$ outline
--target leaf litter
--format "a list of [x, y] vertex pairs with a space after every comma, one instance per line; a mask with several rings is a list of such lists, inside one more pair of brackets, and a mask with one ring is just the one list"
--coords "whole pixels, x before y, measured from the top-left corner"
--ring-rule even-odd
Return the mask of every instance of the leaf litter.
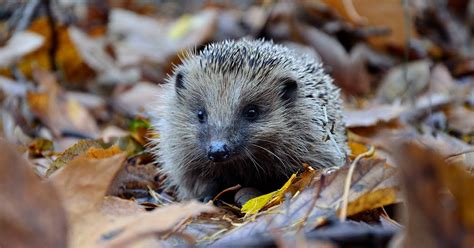
[[[397, 1], [325, 1], [318, 3], [300, 1], [290, 4], [284, 2], [216, 4], [181, 4], [177, 1], [167, 1], [160, 7], [156, 3], [121, 1], [104, 3], [88, 2], [67, 3], [47, 1], [25, 8], [23, 3], [3, 3], [6, 15], [0, 18], [0, 95], [1, 107], [0, 157], [1, 183], [0, 230], [0, 246], [85, 247], [224, 246], [345, 246], [363, 245], [419, 247], [424, 246], [468, 247], [474, 244], [473, 200], [468, 193], [473, 189], [472, 176], [474, 149], [473, 103], [474, 81], [472, 37], [466, 35], [470, 25], [459, 21], [474, 15], [463, 1], [431, 4], [421, 0], [405, 5]], [[160, 86], [187, 50], [198, 50], [209, 42], [244, 37], [269, 39], [286, 44], [299, 53], [309, 53], [322, 62], [342, 90], [345, 101], [345, 119], [352, 153], [344, 167], [316, 170], [307, 165], [277, 190], [260, 196], [251, 189], [234, 187], [222, 192], [210, 203], [176, 202], [173, 189], [165, 188], [166, 180], [147, 148], [148, 139], [159, 134], [149, 132], [149, 108], [152, 104], [159, 110]], [[28, 25], [15, 32], [10, 28], [23, 13], [30, 18]], [[246, 203], [227, 201], [228, 196], [239, 192]], [[27, 14], [26, 9], [34, 10], [35, 15]], [[405, 220], [393, 212], [403, 213]]]

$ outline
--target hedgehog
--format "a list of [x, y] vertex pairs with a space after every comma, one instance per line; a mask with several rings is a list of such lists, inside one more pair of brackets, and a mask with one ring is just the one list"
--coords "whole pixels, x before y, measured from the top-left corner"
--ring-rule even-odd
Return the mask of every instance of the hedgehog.
[[199, 52], [190, 52], [174, 70], [162, 86], [160, 95], [152, 108], [152, 128], [160, 135], [151, 141], [152, 152], [156, 157], [167, 180], [168, 186], [175, 188], [179, 199], [210, 199], [223, 190], [238, 184], [267, 192], [277, 189], [294, 173], [302, 170], [305, 163], [315, 168], [342, 166], [345, 162], [348, 149], [341, 107], [340, 89], [334, 85], [331, 77], [325, 73], [323, 67], [310, 56], [302, 54], [271, 41], [242, 39], [209, 44]]

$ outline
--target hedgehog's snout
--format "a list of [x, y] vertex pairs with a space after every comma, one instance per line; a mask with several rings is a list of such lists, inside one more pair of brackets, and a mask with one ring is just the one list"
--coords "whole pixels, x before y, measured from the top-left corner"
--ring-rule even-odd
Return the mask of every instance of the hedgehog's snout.
[[221, 141], [211, 141], [208, 150], [208, 159], [214, 162], [222, 162], [228, 160], [231, 156], [231, 151], [229, 145], [225, 143], [227, 142]]

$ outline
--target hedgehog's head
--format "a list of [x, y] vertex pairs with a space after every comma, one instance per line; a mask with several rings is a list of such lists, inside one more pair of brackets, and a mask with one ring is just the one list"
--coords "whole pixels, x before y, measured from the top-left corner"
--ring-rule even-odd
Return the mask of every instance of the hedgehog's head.
[[175, 95], [175, 110], [173, 123], [179, 124], [182, 137], [195, 145], [193, 157], [201, 159], [205, 158], [213, 162], [234, 161], [251, 157], [259, 153], [271, 156], [271, 147], [282, 145], [281, 141], [289, 137], [282, 137], [294, 126], [295, 102], [298, 101], [299, 85], [290, 60], [281, 54], [283, 47], [278, 47], [262, 42], [239, 41], [241, 42], [226, 42], [206, 47], [199, 55], [192, 55], [183, 61], [182, 65], [177, 67], [171, 81], [174, 85]]

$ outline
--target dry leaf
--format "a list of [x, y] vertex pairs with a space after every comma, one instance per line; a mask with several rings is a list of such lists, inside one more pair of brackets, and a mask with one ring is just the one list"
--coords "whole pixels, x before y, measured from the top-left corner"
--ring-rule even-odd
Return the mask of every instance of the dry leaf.
[[0, 48], [0, 67], [7, 67], [16, 62], [23, 56], [39, 48], [44, 42], [44, 38], [36, 33], [26, 31], [24, 32], [15, 33], [9, 40], [6, 45]]
[[155, 102], [157, 98], [162, 92], [159, 86], [151, 83], [145, 82], [138, 82], [130, 89], [126, 91], [120, 93], [113, 97], [114, 107], [121, 112], [132, 116], [148, 111], [149, 106], [151, 102]]
[[[252, 222], [247, 222], [231, 232], [224, 235], [212, 244], [217, 246], [234, 242], [251, 235], [263, 235], [269, 231], [269, 228], [274, 229], [285, 228], [286, 234], [293, 233], [298, 225], [303, 225], [305, 230], [311, 230], [324, 219], [335, 214], [342, 200], [344, 181], [347, 177], [348, 167], [346, 166], [328, 175], [322, 175], [320, 179], [316, 180], [306, 189], [288, 202], [284, 202], [281, 206], [271, 209], [267, 216], [261, 217]], [[352, 182], [349, 194], [349, 212], [354, 213], [371, 208], [370, 204], [374, 203], [373, 207], [377, 207], [383, 204], [391, 204], [400, 200], [397, 184], [395, 168], [385, 165], [384, 160], [376, 159], [362, 159], [356, 167], [352, 178]], [[396, 198], [388, 198], [380, 193], [382, 189], [393, 189], [396, 193]], [[350, 203], [360, 201], [354, 205]]]
[[363, 45], [355, 46], [349, 54], [339, 41], [333, 37], [311, 26], [298, 23], [295, 27], [301, 37], [303, 38], [304, 42], [313, 47], [317, 52], [325, 66], [333, 77], [335, 81], [335, 84], [339, 86], [347, 92], [355, 95], [368, 93], [370, 89], [370, 84], [369, 77], [366, 70], [367, 50]]
[[69, 34], [84, 62], [98, 73], [98, 82], [106, 84], [124, 83], [129, 84], [136, 82], [140, 77], [140, 72], [135, 68], [119, 68], [114, 60], [104, 49], [105, 45], [99, 40], [94, 40], [78, 29], [74, 27], [70, 27], [68, 30]]
[[57, 67], [62, 72], [67, 82], [75, 83], [82, 82], [95, 76], [95, 73], [83, 61], [79, 55], [75, 46], [70, 39], [66, 26], [56, 24], [55, 27], [57, 42], [53, 42], [51, 26], [49, 25], [47, 16], [41, 16], [32, 22], [28, 30], [41, 35], [44, 41], [41, 47], [33, 52], [23, 57], [23, 59], [18, 63], [18, 67], [25, 76], [31, 76], [34, 70], [42, 69], [45, 70], [52, 68], [50, 54], [54, 46], [56, 53], [54, 60]]
[[402, 106], [396, 105], [374, 105], [372, 106], [366, 107], [360, 110], [346, 110], [344, 113], [344, 120], [347, 127], [367, 127], [375, 125], [380, 122], [389, 122], [394, 119], [398, 118], [403, 112], [406, 108]]
[[413, 99], [427, 87], [430, 80], [430, 62], [426, 60], [411, 62], [405, 65], [405, 64], [400, 65], [393, 68], [388, 72], [378, 89], [376, 94], [379, 101], [385, 103], [391, 103], [398, 99], [405, 100], [409, 99], [409, 100]]
[[242, 207], [241, 211], [247, 215], [245, 216], [249, 216], [257, 213], [263, 209], [279, 203], [282, 201], [284, 196], [290, 187], [296, 177], [296, 174], [293, 174], [283, 186], [279, 190], [251, 199], [245, 203]]
[[211, 212], [212, 208], [206, 205], [192, 202], [187, 204], [177, 204], [167, 207], [163, 207], [151, 212], [147, 212], [133, 202], [112, 197], [104, 198], [112, 180], [122, 166], [125, 156], [121, 154], [103, 159], [96, 159], [79, 156], [56, 172], [50, 179], [60, 192], [71, 224], [70, 241], [69, 246], [74, 247], [115, 247], [119, 245], [127, 245], [148, 238], [153, 238], [155, 234], [163, 234], [171, 229], [182, 220], [196, 215], [202, 212]]
[[103, 159], [97, 159], [89, 158], [83, 155], [77, 157], [54, 173], [49, 179], [59, 191], [68, 214], [69, 218], [73, 223], [79, 220], [83, 214], [97, 209], [101, 204], [107, 190], [113, 179], [121, 167], [125, 158], [124, 154], [121, 154]]
[[447, 116], [449, 128], [458, 131], [463, 134], [469, 134], [474, 133], [474, 110], [463, 106], [454, 106], [447, 111]]
[[85, 108], [81, 106], [78, 102], [66, 97], [64, 90], [57, 84], [55, 77], [51, 73], [44, 71], [38, 71], [37, 76], [41, 86], [39, 92], [28, 92], [27, 95], [28, 104], [32, 112], [40, 118], [44, 124], [52, 130], [55, 136], [60, 137], [65, 132], [76, 132], [88, 137], [95, 137], [98, 133], [98, 128], [95, 120]]
[[152, 18], [136, 14], [132, 12], [120, 9], [113, 9], [110, 15], [110, 19], [108, 29], [110, 37], [117, 53], [117, 62], [121, 66], [137, 64], [141, 61], [147, 60], [162, 64], [182, 50], [191, 48], [201, 44], [205, 41], [209, 40], [215, 29], [217, 21], [217, 12], [213, 10], [204, 10], [192, 16], [186, 15], [174, 22], [168, 23], [158, 21]]
[[96, 141], [90, 140], [82, 140], [67, 149], [54, 160], [49, 167], [47, 172], [46, 173], [47, 176], [51, 175], [54, 172], [58, 169], [69, 163], [71, 161], [78, 156], [86, 152], [92, 147], [101, 148], [100, 144]]
[[472, 211], [474, 200], [471, 193], [474, 186], [474, 177], [468, 173], [463, 165], [457, 164], [451, 165], [445, 162], [444, 157], [425, 146], [421, 146], [419, 142], [406, 139], [394, 144], [394, 149], [397, 154], [396, 158], [401, 171], [401, 178], [405, 191], [408, 216], [407, 229], [404, 242], [404, 247], [418, 247], [422, 246], [431, 247], [437, 246], [444, 247], [471, 247], [474, 243], [474, 215]]
[[[390, 31], [390, 35], [378, 37], [377, 36], [368, 38], [370, 43], [377, 47], [384, 48], [391, 47], [403, 48], [405, 45], [405, 41], [406, 37], [404, 12], [402, 3], [398, 0], [386, 0], [382, 1], [364, 0], [352, 0], [348, 1], [332, 0], [324, 0], [322, 1], [334, 9], [347, 20], [352, 23], [382, 28], [388, 28]], [[416, 37], [416, 34], [412, 24], [410, 27], [410, 37]], [[412, 9], [409, 10], [411, 13]]]
[[57, 192], [49, 182], [41, 182], [39, 177], [34, 173], [31, 165], [17, 154], [12, 145], [7, 143], [2, 139], [0, 139], [0, 183], [0, 230], [0, 247], [66, 247], [68, 234], [67, 233], [68, 229], [66, 215]]

